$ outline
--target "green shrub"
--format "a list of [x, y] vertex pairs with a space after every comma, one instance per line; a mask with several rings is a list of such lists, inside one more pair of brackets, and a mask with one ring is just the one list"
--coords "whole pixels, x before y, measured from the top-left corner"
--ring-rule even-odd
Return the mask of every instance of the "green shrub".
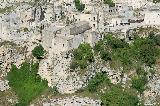
[[146, 85], [148, 81], [147, 82], [147, 77], [145, 76], [137, 76], [133, 78], [132, 81], [132, 87], [134, 88], [141, 93], [146, 89]]
[[136, 70], [137, 75], [140, 76], [146, 76], [147, 75], [147, 71], [146, 73], [145, 70], [140, 67], [139, 66]]
[[100, 53], [100, 57], [104, 60], [106, 61], [111, 60], [111, 57], [109, 52], [107, 51], [101, 51]]
[[153, 3], [159, 3], [160, 1], [160, 0], [153, 0]]
[[28, 32], [29, 31], [27, 27], [26, 26], [23, 30], [24, 32]]
[[143, 63], [147, 64], [149, 66], [153, 65], [154, 63], [155, 65], [156, 59], [156, 58], [159, 54], [158, 50], [159, 52], [159, 50], [156, 46], [155, 44], [151, 39], [147, 38], [136, 38], [138, 39], [134, 40], [134, 42], [132, 46], [131, 47], [133, 55], [137, 61], [141, 61]]
[[104, 4], [108, 4], [110, 7], [114, 7], [115, 6], [115, 2], [114, 4], [112, 0], [104, 0]]
[[36, 46], [32, 51], [33, 56], [37, 58], [37, 59], [41, 59], [44, 55], [45, 51], [43, 47], [41, 46], [43, 45], [38, 45], [40, 46]]
[[122, 48], [127, 47], [130, 45], [122, 39], [117, 39], [119, 38], [114, 37], [110, 34], [109, 34], [105, 36], [104, 40], [105, 44], [109, 46], [113, 49]]
[[159, 43], [158, 39], [157, 37], [155, 41], [155, 37], [157, 36], [150, 38], [152, 37], [142, 38], [136, 37], [136, 38], [132, 44], [128, 44], [126, 41], [118, 39], [119, 38], [114, 37], [110, 34], [109, 34], [105, 36], [104, 39], [96, 43], [95, 47], [94, 48], [96, 54], [99, 55], [100, 55], [101, 59], [106, 60], [104, 61], [114, 62], [114, 67], [115, 65], [117, 69], [118, 68], [123, 67], [124, 70], [134, 69], [138, 67], [137, 66], [145, 64], [146, 65], [151, 67], [155, 64], [156, 60], [159, 56], [160, 49], [155, 45]]
[[83, 11], [85, 7], [85, 4], [83, 4], [79, 1], [81, 0], [74, 0], [75, 6], [78, 11]]
[[98, 52], [104, 51], [104, 46], [105, 48], [103, 40], [98, 41], [95, 45], [94, 48], [95, 53], [100, 53]]
[[160, 46], [160, 35], [155, 35], [157, 36], [153, 36], [155, 37], [153, 38], [155, 43], [156, 43], [156, 45]]
[[73, 54], [74, 56], [74, 58], [70, 65], [70, 68], [73, 69], [80, 67], [81, 69], [85, 69], [88, 65], [90, 63], [94, 61], [94, 57], [91, 46], [87, 43], [83, 43], [85, 44], [80, 44], [78, 48], [74, 50]]
[[75, 60], [73, 60], [70, 65], [70, 68], [74, 70], [79, 67], [78, 61], [77, 63]]
[[87, 88], [90, 92], [96, 92], [99, 85], [103, 83], [105, 80], [106, 84], [110, 84], [110, 81], [106, 75], [102, 73], [97, 73], [95, 77], [90, 80], [89, 80]]

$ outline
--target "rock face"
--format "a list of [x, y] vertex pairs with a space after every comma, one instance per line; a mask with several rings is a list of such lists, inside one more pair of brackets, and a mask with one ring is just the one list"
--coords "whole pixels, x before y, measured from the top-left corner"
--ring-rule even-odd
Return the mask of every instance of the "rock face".
[[[116, 84], [120, 83], [121, 82], [121, 78], [120, 75], [121, 77], [121, 72], [117, 72], [119, 71], [115, 72], [115, 70], [112, 70], [106, 67], [103, 67], [102, 70], [104, 73], [105, 71], [111, 81], [111, 83]], [[124, 82], [125, 84], [125, 81]]]
[[[144, 92], [145, 101], [145, 105], [149, 106], [148, 105], [154, 106], [152, 105], [156, 105], [156, 98], [160, 96], [160, 79], [159, 75], [157, 75], [155, 74], [151, 80], [150, 78], [150, 82], [149, 80], [147, 87], [148, 86], [149, 89], [145, 91]], [[159, 105], [158, 103], [157, 105]]]
[[5, 80], [5, 81], [0, 80], [0, 91], [4, 91], [10, 88], [8, 84], [9, 81]]
[[58, 98], [60, 99], [55, 99], [48, 101], [50, 102], [43, 103], [43, 106], [101, 106], [101, 101], [99, 100], [94, 100], [87, 97], [84, 98], [80, 97], [73, 96], [71, 97], [70, 97], [62, 99]]
[[52, 87], [55, 86], [56, 86], [59, 92], [63, 94], [66, 93], [73, 93], [79, 89], [85, 87], [87, 84], [88, 80], [94, 77], [95, 73], [98, 72], [102, 71], [106, 73], [113, 84], [114, 84], [120, 83], [122, 80], [123, 84], [125, 85], [125, 83], [128, 79], [127, 75], [124, 76], [123, 80], [123, 82], [121, 77], [121, 73], [118, 71], [113, 70], [107, 67], [104, 67], [101, 62], [100, 60], [96, 60], [95, 62], [88, 66], [86, 70], [83, 74], [84, 75], [79, 75], [80, 70], [81, 71], [83, 71], [78, 69], [72, 72], [69, 67], [70, 67], [71, 58], [71, 54], [68, 54], [70, 55], [66, 56], [66, 53], [58, 55], [55, 55], [51, 56], [50, 54], [47, 58], [47, 59], [41, 61], [39, 71], [40, 76], [44, 79], [47, 79], [48, 83], [48, 85]]
[[48, 85], [52, 87], [55, 86], [56, 86], [59, 92], [63, 94], [64, 93], [73, 93], [82, 87], [84, 87], [85, 86], [87, 81], [95, 72], [95, 71], [91, 69], [91, 66], [87, 67], [90, 69], [84, 74], [86, 75], [82, 76], [78, 75], [78, 71], [71, 72], [69, 68], [71, 60], [71, 58], [70, 54], [68, 58], [66, 58], [66, 54], [62, 54], [60, 55], [55, 55], [52, 57], [48, 57], [44, 62], [43, 60], [40, 64], [39, 72], [38, 72], [42, 78], [47, 79], [48, 83]]
[[9, 42], [1, 42], [2, 47], [1, 45], [0, 48], [0, 68], [1, 66], [0, 73], [0, 78], [4, 79], [3, 78], [7, 75], [7, 72], [9, 72], [11, 67], [11, 64], [14, 64], [19, 68], [24, 61], [25, 57], [23, 53], [24, 52], [22, 48], [20, 48], [17, 46], [16, 45], [16, 44]]

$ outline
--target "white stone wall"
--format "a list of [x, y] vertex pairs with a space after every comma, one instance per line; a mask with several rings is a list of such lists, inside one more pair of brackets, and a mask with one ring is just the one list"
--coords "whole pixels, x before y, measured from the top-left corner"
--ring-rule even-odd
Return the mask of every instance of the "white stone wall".
[[55, 37], [54, 39], [53, 37], [53, 42], [54, 46], [51, 48], [54, 49], [55, 53], [59, 53], [64, 52], [68, 50], [68, 41], [67, 40], [60, 37]]
[[86, 97], [81, 97], [74, 96], [70, 97], [56, 99], [53, 99], [48, 102], [44, 102], [43, 105], [44, 106], [101, 106], [101, 101], [100, 100], [96, 100]]
[[104, 32], [105, 28], [105, 22], [104, 24], [105, 20], [104, 22], [105, 15], [103, 10], [102, 10], [100, 12], [99, 10], [99, 15], [98, 19], [99, 17], [98, 29], [100, 32]]
[[[78, 47], [80, 44], [81, 43], [84, 41], [84, 36], [81, 34], [77, 34], [79, 35], [71, 36], [73, 37], [68, 39], [68, 37], [66, 40], [64, 36], [59, 37], [55, 37], [53, 40], [53, 44], [54, 44], [52, 48], [54, 49], [55, 53], [59, 54], [59, 53], [68, 51], [73, 49], [78, 48]], [[70, 36], [72, 35], [68, 35], [66, 36]]]
[[48, 5], [47, 8], [47, 9], [44, 14], [45, 14], [45, 20], [49, 21], [52, 20], [52, 19], [54, 16], [53, 10], [54, 12], [53, 6]]
[[69, 40], [68, 43], [69, 50], [75, 49], [76, 47], [77, 49], [79, 45], [83, 42], [84, 42], [84, 38], [83, 34], [77, 34], [79, 35], [75, 35], [73, 39]]
[[27, 24], [28, 22], [26, 21], [33, 19], [32, 14], [33, 14], [32, 11], [33, 13], [32, 9], [32, 8], [26, 11], [26, 10], [20, 12], [20, 20]]
[[142, 7], [147, 3], [147, 0], [112, 0], [116, 3], [128, 4], [126, 5], [131, 6], [134, 8], [134, 9]]
[[54, 4], [54, 11], [55, 17], [55, 21], [59, 21], [61, 18], [61, 10], [62, 12], [61, 4], [63, 4], [59, 1], [55, 1]]
[[145, 14], [144, 23], [147, 25], [155, 26], [154, 25], [160, 26], [160, 11], [147, 11]]
[[112, 18], [111, 23], [111, 25], [116, 26], [120, 25], [120, 24], [122, 20], [122, 18]]
[[90, 4], [86, 4], [85, 7], [84, 11], [86, 12], [90, 12], [92, 10], [93, 6]]
[[89, 22], [90, 26], [91, 26], [93, 31], [96, 31], [98, 27], [98, 22], [97, 24], [98, 18], [98, 14], [87, 14], [83, 13], [81, 14], [72, 14], [70, 18], [71, 20], [75, 20], [77, 22], [81, 21], [85, 21]]
[[82, 0], [80, 1], [84, 4], [90, 4], [92, 0]]
[[[52, 69], [51, 71], [52, 67], [51, 66], [53, 65], [52, 61], [54, 60], [50, 59], [53, 57], [48, 56], [49, 59], [44, 59], [40, 61], [39, 66], [38, 74], [40, 75], [42, 79], [44, 79], [48, 81], [48, 86], [53, 86], [52, 83]], [[51, 55], [51, 54], [50, 53], [50, 55]]]
[[3, 26], [2, 21], [2, 17], [0, 15], [0, 35], [2, 35], [2, 24]]
[[75, 19], [78, 21], [86, 21], [90, 23], [91, 23], [91, 14], [76, 14], [78, 15], [74, 15]]
[[99, 42], [100, 36], [98, 33], [94, 32], [93, 33], [90, 29], [88, 32], [87, 30], [84, 34], [85, 42], [88, 43], [93, 47], [98, 40]]

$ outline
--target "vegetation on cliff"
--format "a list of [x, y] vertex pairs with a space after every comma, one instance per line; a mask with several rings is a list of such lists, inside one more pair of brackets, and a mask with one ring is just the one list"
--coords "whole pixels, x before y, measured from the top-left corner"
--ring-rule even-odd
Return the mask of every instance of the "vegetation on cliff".
[[115, 3], [111, 0], [104, 0], [104, 3], [109, 5], [110, 7], [114, 7], [115, 5]]
[[83, 4], [79, 1], [81, 0], [74, 0], [75, 6], [77, 10], [81, 12], [82, 11], [84, 10], [85, 6], [85, 4]]
[[94, 57], [93, 52], [91, 46], [87, 43], [83, 43], [85, 44], [80, 44], [80, 46], [76, 49], [75, 49], [73, 53], [74, 57], [71, 64], [71, 69], [74, 69], [80, 67], [82, 69], [86, 68], [90, 63], [94, 61]]
[[158, 43], [157, 39], [155, 40], [151, 39], [150, 37], [144, 38], [137, 37], [133, 42], [134, 43], [128, 44], [126, 41], [118, 39], [119, 38], [113, 37], [113, 36], [109, 34], [110, 35], [106, 35], [104, 39], [100, 41], [95, 45], [94, 49], [97, 54], [100, 55], [101, 59], [102, 59], [111, 63], [111, 64], [114, 63], [114, 67], [115, 65], [117, 69], [118, 68], [123, 67], [124, 71], [131, 69], [135, 69], [140, 66], [145, 64], [146, 65], [150, 67], [151, 67], [155, 64], [156, 60], [159, 56], [159, 48], [157, 47]]
[[41, 46], [43, 45], [39, 45], [35, 47], [32, 51], [33, 56], [37, 58], [37, 59], [41, 59], [44, 55], [45, 51], [43, 47]]
[[34, 63], [30, 63], [27, 62], [23, 63], [20, 69], [19, 69], [14, 65], [12, 65], [12, 67], [10, 71], [7, 76], [8, 81], [9, 79], [9, 84], [11, 88], [15, 91], [18, 96], [19, 100], [19, 104], [18, 102], [17, 106], [25, 106], [29, 105], [30, 102], [38, 96], [42, 94], [44, 90], [46, 90], [48, 87], [47, 81], [41, 79], [39, 75], [37, 74], [39, 65], [38, 63], [32, 64]]
[[97, 73], [93, 78], [89, 80], [88, 85], [85, 90], [87, 90], [93, 94], [94, 96], [94, 94], [98, 96], [101, 100], [102, 102], [102, 106], [139, 106], [139, 104], [142, 104], [137, 96], [137, 95], [136, 91], [132, 88], [125, 88], [121, 87], [121, 85], [112, 84], [110, 80], [105, 73], [99, 72], [101, 73]]

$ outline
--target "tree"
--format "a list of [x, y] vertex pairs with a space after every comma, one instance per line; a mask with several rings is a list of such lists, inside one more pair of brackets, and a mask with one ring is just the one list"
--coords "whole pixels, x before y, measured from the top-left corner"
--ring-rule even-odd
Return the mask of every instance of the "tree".
[[45, 51], [43, 47], [41, 46], [43, 45], [38, 45], [40, 46], [36, 46], [32, 51], [33, 56], [37, 58], [37, 59], [41, 59], [44, 55]]

